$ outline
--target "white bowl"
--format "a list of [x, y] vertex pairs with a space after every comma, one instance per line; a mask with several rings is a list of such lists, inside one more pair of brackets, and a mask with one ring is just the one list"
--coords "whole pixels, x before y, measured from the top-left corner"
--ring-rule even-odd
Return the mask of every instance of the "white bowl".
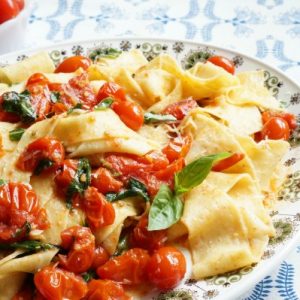
[[23, 47], [26, 35], [28, 19], [30, 14], [30, 0], [25, 0], [25, 5], [23, 9], [16, 17], [1, 24], [0, 25], [0, 54], [21, 49]]

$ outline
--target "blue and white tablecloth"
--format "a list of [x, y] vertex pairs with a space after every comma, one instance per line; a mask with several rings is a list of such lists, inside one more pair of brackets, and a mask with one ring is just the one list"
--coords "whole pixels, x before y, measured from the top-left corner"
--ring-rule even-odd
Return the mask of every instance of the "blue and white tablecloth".
[[[300, 83], [300, 0], [109, 0], [50, 0], [46, 1], [32, 0], [33, 6], [26, 42], [26, 47], [34, 47], [46, 45], [52, 42], [63, 41], [69, 39], [81, 39], [125, 36], [164, 37], [179, 39], [191, 39], [195, 41], [212, 43], [221, 46], [234, 49], [257, 57], [270, 64], [278, 67]], [[300, 244], [282, 263], [279, 267], [251, 290], [244, 298], [249, 300], [270, 299], [276, 299], [293, 300], [300, 299]]]

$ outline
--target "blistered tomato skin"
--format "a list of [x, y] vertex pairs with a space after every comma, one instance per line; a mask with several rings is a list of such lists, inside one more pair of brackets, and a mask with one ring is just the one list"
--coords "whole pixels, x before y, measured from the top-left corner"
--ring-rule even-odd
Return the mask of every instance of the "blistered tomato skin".
[[40, 270], [34, 275], [34, 283], [38, 291], [41, 295], [47, 299], [64, 300], [80, 300], [86, 295], [87, 291], [87, 285], [81, 277], [74, 274], [74, 273], [58, 268], [52, 264], [48, 266], [44, 267]]
[[222, 68], [228, 72], [228, 73], [233, 74], [235, 73], [235, 67], [233, 62], [227, 58], [222, 56], [213, 56], [206, 60]]
[[191, 99], [187, 99], [168, 105], [163, 112], [165, 114], [170, 114], [174, 116], [177, 120], [181, 120], [192, 110], [199, 107], [196, 101]]
[[56, 167], [63, 162], [65, 155], [64, 148], [61, 142], [53, 138], [44, 137], [40, 138], [29, 144], [21, 154], [16, 164], [19, 169], [23, 171], [34, 172], [38, 166], [40, 162], [44, 160], [48, 160], [52, 162], [51, 169]]
[[134, 248], [127, 251], [121, 255], [112, 258], [107, 262], [103, 265], [98, 268], [97, 271], [99, 278], [103, 279], [107, 279], [115, 281], [121, 284], [130, 285], [134, 285], [147, 282], [146, 274], [147, 274], [146, 270], [149, 259], [148, 251], [138, 248]]
[[103, 247], [99, 246], [95, 249], [94, 253], [93, 260], [91, 267], [91, 268], [95, 270], [99, 267], [106, 263], [109, 259], [110, 257], [108, 253]]
[[147, 268], [147, 273], [149, 281], [160, 290], [166, 290], [171, 289], [177, 286], [183, 278], [186, 272], [186, 261], [184, 256], [181, 251], [180, 251], [174, 247], [162, 247], [154, 252], [149, 261]]
[[82, 273], [87, 271], [91, 266], [93, 262], [94, 257], [95, 245], [95, 238], [90, 229], [86, 227], [77, 226], [73, 226], [61, 232], [61, 238], [62, 240], [61, 247], [69, 251], [67, 255], [59, 255], [59, 259], [61, 266], [62, 266], [69, 271], [76, 273]]
[[124, 90], [117, 84], [113, 82], [106, 82], [108, 83], [104, 83], [100, 89], [97, 95], [97, 98], [98, 102], [99, 102], [108, 97], [111, 97], [117, 100], [124, 101], [126, 101], [126, 95]]
[[92, 62], [88, 57], [82, 56], [73, 56], [68, 58], [67, 58], [58, 65], [55, 71], [55, 73], [71, 73], [76, 71], [77, 69], [82, 68], [83, 70], [87, 70], [92, 63]]

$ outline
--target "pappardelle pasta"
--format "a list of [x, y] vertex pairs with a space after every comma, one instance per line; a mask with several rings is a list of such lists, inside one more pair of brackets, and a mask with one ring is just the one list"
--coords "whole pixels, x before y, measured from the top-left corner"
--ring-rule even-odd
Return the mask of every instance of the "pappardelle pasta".
[[189, 70], [183, 70], [172, 56], [163, 54], [148, 62], [140, 51], [120, 52], [110, 48], [111, 53], [91, 59], [80, 56], [67, 58], [56, 67], [45, 51], [16, 64], [0, 68], [0, 130], [1, 146], [0, 171], [0, 300], [41, 299], [99, 300], [116, 299], [141, 299], [139, 291], [166, 290], [176, 287], [186, 275], [187, 263], [181, 247], [190, 251], [192, 262], [192, 278], [196, 280], [230, 271], [259, 262], [270, 238], [276, 234], [268, 211], [275, 205], [277, 193], [286, 175], [282, 159], [289, 149], [288, 138], [297, 125], [294, 116], [281, 109], [277, 101], [264, 86], [263, 71], [252, 71], [235, 74], [234, 65], [228, 58], [212, 56], [204, 63], [199, 62]]

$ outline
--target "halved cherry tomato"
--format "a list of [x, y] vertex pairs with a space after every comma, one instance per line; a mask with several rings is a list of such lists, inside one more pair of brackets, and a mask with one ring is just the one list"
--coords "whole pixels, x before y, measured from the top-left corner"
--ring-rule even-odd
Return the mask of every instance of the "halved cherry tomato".
[[294, 130], [297, 126], [297, 123], [295, 115], [287, 112], [278, 112], [270, 111], [266, 111], [262, 113], [262, 117], [263, 125], [273, 117], [279, 117], [283, 119], [288, 123], [290, 130]]
[[61, 238], [62, 240], [61, 247], [69, 251], [67, 255], [59, 255], [59, 261], [61, 266], [65, 269], [72, 272], [77, 273], [82, 273], [88, 270], [91, 266], [93, 262], [95, 247], [95, 238], [90, 229], [86, 227], [77, 226], [73, 226], [61, 232]]
[[127, 101], [116, 101], [111, 105], [112, 109], [116, 112], [122, 121], [130, 128], [136, 131], [140, 129], [142, 126], [144, 122], [144, 115], [143, 110], [139, 104], [133, 102]]
[[119, 192], [122, 187], [123, 187], [123, 183], [121, 181], [117, 180], [113, 177], [111, 173], [108, 169], [100, 167], [95, 171], [92, 174], [91, 185], [96, 188], [97, 188], [97, 190], [103, 194], [105, 194], [109, 192]]
[[1, 24], [11, 19], [16, 17], [19, 14], [20, 10], [20, 9], [17, 3], [13, 0], [1, 0], [0, 3], [0, 24]]
[[187, 99], [185, 100], [184, 100], [171, 104], [164, 109], [163, 114], [170, 114], [174, 116], [177, 120], [182, 120], [189, 112], [190, 111], [198, 107], [198, 105], [196, 101], [191, 99]]
[[35, 193], [29, 185], [21, 183], [17, 183], [9, 182], [11, 183], [4, 184], [0, 186], [0, 242], [11, 242], [24, 239], [26, 236], [26, 228], [24, 228], [25, 223], [30, 223], [32, 229], [38, 229], [43, 230], [48, 228], [49, 226], [45, 209], [40, 208], [38, 199]]
[[109, 225], [113, 224], [115, 217], [115, 211], [113, 205], [109, 202], [106, 199], [102, 194], [98, 192], [96, 188], [90, 187], [85, 191], [84, 196], [83, 205], [88, 223], [92, 230], [93, 230]]
[[51, 109], [51, 102], [50, 91], [48, 87], [49, 80], [42, 74], [40, 73], [36, 73], [32, 75], [31, 75], [27, 82], [26, 87], [26, 88], [30, 93], [30, 101], [34, 110], [36, 113], [37, 117], [37, 121], [41, 120], [46, 118], [49, 113]]
[[169, 162], [172, 162], [177, 159], [186, 156], [190, 148], [192, 141], [192, 139], [190, 135], [185, 135], [187, 136], [178, 136], [174, 138], [171, 139], [169, 143], [162, 151], [166, 156], [168, 158]]
[[167, 230], [148, 231], [148, 215], [144, 215], [139, 221], [135, 228], [133, 229], [132, 238], [132, 242], [135, 247], [146, 249], [152, 251], [159, 248], [163, 246], [167, 239]]
[[108, 97], [111, 97], [121, 101], [126, 101], [126, 95], [124, 90], [117, 84], [113, 82], [108, 82], [104, 83], [98, 92], [97, 97], [98, 102], [99, 102]]
[[220, 172], [231, 167], [243, 159], [246, 156], [242, 153], [235, 153], [231, 155], [231, 156], [221, 160], [215, 164], [212, 168], [213, 171]]
[[261, 132], [261, 135], [262, 139], [266, 139], [280, 140], [278, 139], [288, 140], [290, 135], [290, 129], [288, 123], [283, 119], [279, 117], [272, 117], [265, 123]]
[[222, 68], [228, 72], [232, 74], [236, 73], [235, 72], [235, 67], [233, 62], [227, 58], [222, 56], [213, 56], [206, 60]]
[[57, 189], [60, 194], [65, 194], [69, 186], [76, 175], [78, 165], [78, 161], [74, 159], [65, 159], [57, 171], [57, 173], [54, 179]]
[[129, 300], [132, 298], [125, 294], [123, 287], [119, 284], [113, 281], [109, 280], [91, 280], [88, 284], [88, 292], [86, 296], [86, 300]]
[[86, 295], [87, 291], [87, 285], [81, 277], [77, 276], [73, 273], [59, 268], [53, 265], [48, 266], [44, 267], [34, 275], [34, 281], [35, 285], [38, 290], [46, 299], [65, 300], [65, 299], [72, 300], [80, 300]]
[[146, 250], [138, 248], [134, 248], [127, 251], [123, 254], [112, 258], [107, 262], [103, 265], [98, 268], [97, 271], [98, 276], [102, 279], [107, 279], [115, 281], [122, 284], [131, 285], [139, 284], [145, 282], [146, 282], [146, 270], [149, 259], [150, 258], [148, 253]]
[[92, 62], [88, 57], [82, 56], [71, 56], [73, 57], [69, 57], [62, 61], [57, 67], [55, 71], [55, 73], [71, 73], [76, 71], [77, 69], [82, 68], [83, 70], [87, 70], [90, 66], [92, 63]]
[[161, 290], [166, 290], [171, 289], [177, 286], [183, 278], [186, 272], [186, 261], [184, 256], [181, 251], [180, 251], [174, 247], [162, 247], [155, 251], [151, 257], [148, 263], [147, 268], [147, 272], [149, 281]]
[[92, 265], [91, 268], [94, 269], [96, 269], [104, 264], [108, 261], [110, 256], [109, 255], [108, 253], [103, 247], [99, 246], [95, 249]]
[[63, 162], [65, 154], [64, 148], [61, 142], [53, 138], [44, 137], [40, 138], [29, 144], [21, 154], [17, 162], [17, 166], [20, 170], [32, 172], [36, 170], [40, 163], [46, 160], [52, 161], [51, 169], [56, 167]]

